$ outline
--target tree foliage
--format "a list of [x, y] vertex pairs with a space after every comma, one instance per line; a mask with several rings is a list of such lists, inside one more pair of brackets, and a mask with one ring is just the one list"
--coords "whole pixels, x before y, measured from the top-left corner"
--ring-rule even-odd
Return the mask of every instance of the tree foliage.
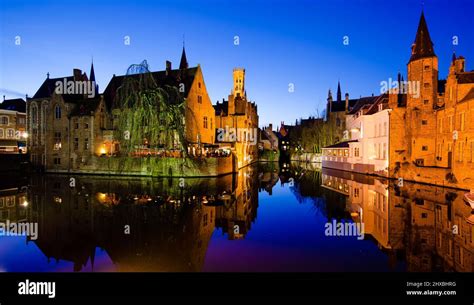
[[115, 130], [114, 138], [119, 139], [121, 147], [121, 151], [128, 154], [142, 147], [146, 143], [150, 148], [181, 149], [186, 153], [187, 147], [185, 132], [185, 99], [177, 87], [166, 85], [162, 86], [158, 85], [152, 74], [149, 70], [145, 60], [141, 63], [132, 65], [128, 68], [127, 73], [121, 85], [117, 90], [116, 104], [120, 110], [118, 124]]

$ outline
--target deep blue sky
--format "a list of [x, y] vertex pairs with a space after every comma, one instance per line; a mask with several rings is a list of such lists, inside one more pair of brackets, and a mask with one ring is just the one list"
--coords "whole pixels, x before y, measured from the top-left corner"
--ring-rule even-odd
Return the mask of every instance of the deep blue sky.
[[[232, 69], [237, 66], [246, 68], [246, 86], [248, 97], [258, 103], [261, 126], [270, 123], [292, 123], [298, 118], [316, 114], [324, 109], [329, 87], [334, 93], [340, 79], [343, 93], [349, 92], [351, 98], [380, 92], [380, 81], [396, 78], [398, 70], [406, 75], [406, 67], [421, 12], [422, 0], [381, 1], [345, 0], [282, 1], [242, 0], [224, 1], [208, 0], [128, 1], [21, 1], [1, 0], [0, 9], [0, 94], [11, 98], [34, 94], [49, 72], [54, 77], [71, 75], [73, 67], [89, 71], [92, 55], [99, 87], [103, 90], [114, 73], [123, 74], [128, 66], [146, 59], [152, 70], [163, 70], [167, 59], [172, 61], [174, 67], [178, 67], [184, 33], [189, 64], [193, 66], [201, 64], [211, 100], [215, 103], [229, 94], [232, 82]], [[424, 11], [440, 65], [440, 78], [446, 76], [452, 51], [465, 56], [468, 70], [474, 70], [474, 22], [472, 16], [474, 0], [424, 0]], [[125, 46], [122, 39], [126, 35], [131, 36], [131, 46]], [[459, 45], [453, 48], [452, 35], [459, 36]], [[16, 35], [21, 36], [21, 46], [14, 45]], [[240, 36], [240, 46], [233, 45], [235, 35]], [[342, 44], [344, 35], [349, 36], [349, 45]], [[290, 82], [296, 87], [293, 93], [288, 92]]]

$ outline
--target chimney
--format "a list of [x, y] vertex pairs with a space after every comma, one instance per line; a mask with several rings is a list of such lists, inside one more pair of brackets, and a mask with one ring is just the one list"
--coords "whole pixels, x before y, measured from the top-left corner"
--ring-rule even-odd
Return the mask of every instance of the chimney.
[[172, 64], [171, 62], [167, 60], [166, 63], [166, 74], [167, 76], [170, 75], [170, 71], [172, 70]]
[[74, 70], [73, 68], [73, 73], [74, 81], [80, 81], [82, 77], [82, 71], [79, 69], [75, 68]]
[[347, 93], [345, 93], [345, 108], [346, 112], [349, 112], [349, 94]]
[[269, 126], [269, 130], [272, 131], [273, 129], [272, 123], [270, 123]]

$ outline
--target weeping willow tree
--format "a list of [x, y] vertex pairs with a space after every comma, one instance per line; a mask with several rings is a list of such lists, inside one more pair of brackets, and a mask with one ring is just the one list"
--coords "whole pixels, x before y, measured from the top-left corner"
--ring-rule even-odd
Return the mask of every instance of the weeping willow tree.
[[145, 145], [151, 148], [180, 149], [187, 155], [187, 145], [185, 133], [185, 102], [184, 97], [177, 87], [168, 85], [162, 86], [158, 85], [151, 72], [149, 71], [147, 61], [141, 63], [132, 65], [129, 67], [121, 85], [117, 90], [115, 103], [120, 109], [120, 113], [117, 127], [113, 138], [120, 139], [121, 151], [127, 155], [141, 148]]

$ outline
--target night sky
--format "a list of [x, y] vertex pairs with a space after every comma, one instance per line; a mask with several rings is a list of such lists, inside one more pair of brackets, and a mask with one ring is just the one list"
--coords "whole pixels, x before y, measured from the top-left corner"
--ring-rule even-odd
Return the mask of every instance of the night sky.
[[[171, 60], [174, 68], [178, 66], [184, 37], [189, 66], [201, 65], [209, 94], [213, 103], [227, 97], [232, 87], [232, 69], [237, 66], [246, 68], [246, 87], [248, 97], [258, 104], [261, 126], [271, 123], [294, 123], [295, 119], [321, 113], [325, 106], [328, 89], [334, 92], [340, 79], [343, 94], [348, 91], [352, 98], [380, 92], [380, 82], [395, 77], [399, 71], [406, 75], [406, 68], [422, 8], [422, 1], [409, 0], [393, 1], [280, 1], [243, 0], [225, 1], [139, 1], [12, 1], [0, 1], [0, 94], [9, 98], [33, 96], [46, 77], [48, 71], [53, 78], [71, 75], [73, 67], [88, 71], [93, 57], [97, 81], [102, 92], [113, 75], [124, 74], [128, 66], [146, 59], [152, 71], [165, 69], [165, 60]], [[465, 56], [468, 70], [474, 70], [474, 33], [474, 0], [424, 0], [424, 12], [439, 61], [441, 79], [446, 76], [453, 50], [459, 55]], [[125, 46], [124, 39], [128, 34], [131, 44]], [[21, 45], [16, 45], [15, 36], [21, 36]], [[453, 45], [453, 35], [458, 37], [458, 46]], [[234, 45], [235, 36], [239, 37], [240, 45]], [[344, 36], [348, 36], [349, 44], [344, 46]], [[289, 92], [290, 84], [294, 84], [294, 92]]]

